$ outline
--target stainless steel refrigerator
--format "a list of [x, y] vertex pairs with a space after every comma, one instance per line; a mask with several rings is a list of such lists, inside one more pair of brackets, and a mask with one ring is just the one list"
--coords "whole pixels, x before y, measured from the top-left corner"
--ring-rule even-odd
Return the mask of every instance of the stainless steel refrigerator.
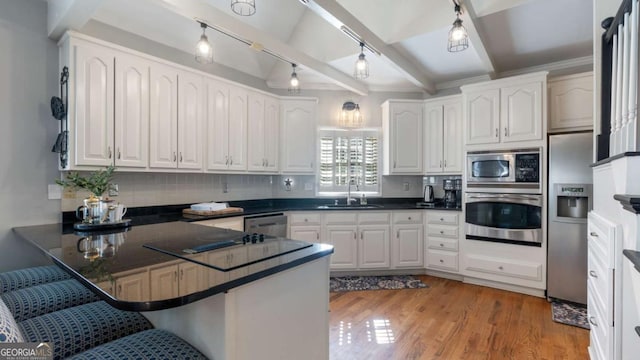
[[549, 135], [548, 154], [549, 169], [548, 178], [548, 243], [547, 296], [551, 298], [561, 299], [583, 304], [587, 303], [587, 213], [592, 207], [592, 170], [590, 166], [592, 162], [592, 147], [593, 140], [591, 132]]

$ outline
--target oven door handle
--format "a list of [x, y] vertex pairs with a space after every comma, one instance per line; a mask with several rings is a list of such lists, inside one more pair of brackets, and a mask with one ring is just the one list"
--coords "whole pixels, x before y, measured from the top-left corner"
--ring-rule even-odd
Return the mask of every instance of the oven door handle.
[[474, 195], [467, 194], [467, 202], [480, 202], [484, 201], [499, 202], [507, 202], [511, 203], [531, 205], [540, 206], [542, 205], [542, 197], [537, 195], [530, 195], [508, 194], [472, 194]]

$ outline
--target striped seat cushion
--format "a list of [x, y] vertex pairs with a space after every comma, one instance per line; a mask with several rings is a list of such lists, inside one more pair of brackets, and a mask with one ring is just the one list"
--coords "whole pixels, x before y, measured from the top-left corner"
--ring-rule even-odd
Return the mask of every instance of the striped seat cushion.
[[102, 300], [57, 311], [22, 321], [18, 325], [26, 341], [33, 342], [49, 342], [53, 344], [54, 360], [68, 357], [102, 344], [141, 331], [153, 328], [150, 322], [139, 313], [117, 310]]
[[80, 305], [100, 300], [96, 295], [79, 282], [73, 279], [58, 281], [29, 287], [0, 294], [0, 298], [4, 301], [16, 321], [20, 322], [30, 318], [71, 307]]
[[35, 267], [0, 273], [0, 293], [2, 293], [45, 283], [68, 279], [71, 277], [63, 270], [55, 265]]
[[109, 360], [132, 359], [177, 359], [184, 360], [207, 359], [205, 356], [192, 346], [177, 336], [169, 332], [157, 329], [144, 331], [115, 340], [71, 357], [70, 359], [77, 360]]
[[7, 342], [15, 343], [16, 342], [24, 342], [24, 339], [16, 322], [11, 313], [5, 304], [0, 299], [0, 343]]

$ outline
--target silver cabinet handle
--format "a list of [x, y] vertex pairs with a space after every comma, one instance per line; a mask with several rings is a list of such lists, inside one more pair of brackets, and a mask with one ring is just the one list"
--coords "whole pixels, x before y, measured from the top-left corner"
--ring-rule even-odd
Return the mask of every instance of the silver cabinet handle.
[[316, 232], [316, 239], [319, 240], [319, 232]]
[[597, 327], [598, 326], [596, 322], [595, 321], [593, 316], [590, 316], [589, 319], [589, 321], [592, 325]]
[[355, 231], [353, 233], [353, 238], [356, 239], [357, 239], [357, 235]]
[[442, 168], [443, 166], [442, 161], [440, 161], [440, 163], [439, 167]]
[[499, 130], [497, 127], [495, 130], [495, 137], [498, 137], [499, 135]]
[[598, 278], [598, 277], [595, 271], [594, 270], [590, 270], [592, 271], [589, 271], [589, 275], [594, 278]]
[[108, 158], [111, 159], [112, 157], [112, 150], [110, 146], [108, 146]]
[[360, 232], [360, 239], [363, 240], [363, 232]]
[[399, 230], [397, 230], [397, 237], [399, 240]]
[[225, 165], [229, 165], [229, 157], [227, 154], [225, 157]]
[[184, 278], [184, 271], [182, 268], [180, 271], [180, 280], [183, 280]]
[[506, 126], [504, 129], [504, 136], [507, 137], [508, 135], [508, 129]]
[[117, 159], [121, 159], [121, 152], [119, 147], [117, 150]]
[[177, 160], [177, 155], [175, 151], [173, 154], [173, 162], [176, 162]]
[[440, 247], [444, 247], [444, 244], [442, 243], [440, 243]]
[[183, 156], [181, 151], [180, 154], [180, 162], [183, 162]]
[[119, 296], [122, 295], [122, 285], [120, 284], [119, 283], [117, 292]]
[[590, 235], [594, 237], [598, 237], [598, 234], [595, 232], [590, 232]]
[[177, 281], [178, 277], [178, 272], [176, 271], [178, 270], [174, 271], [174, 281]]

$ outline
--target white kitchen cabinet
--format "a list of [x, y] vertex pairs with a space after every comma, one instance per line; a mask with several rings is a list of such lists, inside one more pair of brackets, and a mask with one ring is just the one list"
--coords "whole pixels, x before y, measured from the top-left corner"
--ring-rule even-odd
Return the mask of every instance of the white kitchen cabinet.
[[622, 312], [624, 315], [621, 326], [622, 326], [622, 347], [621, 352], [623, 360], [633, 360], [640, 352], [640, 336], [635, 329], [640, 325], [640, 272], [628, 258], [623, 258], [622, 291]]
[[163, 64], [153, 63], [150, 70], [150, 136], [149, 140], [150, 150], [150, 157], [149, 164], [150, 168], [167, 169], [175, 169], [177, 166], [178, 137], [177, 133], [178, 125], [178, 73], [177, 69]]
[[593, 129], [593, 72], [557, 77], [549, 80], [548, 85], [549, 109], [549, 121], [548, 132], [558, 132], [588, 130]]
[[281, 114], [280, 118], [281, 138], [280, 142], [281, 146], [280, 150], [281, 168], [281, 173], [289, 173], [312, 174], [315, 172], [316, 150], [316, 113], [317, 99], [285, 99], [281, 101]]
[[178, 82], [179, 86], [178, 95], [178, 161], [177, 168], [184, 169], [201, 170], [203, 166], [204, 114], [205, 89], [201, 75], [192, 73], [181, 71], [178, 76]]
[[461, 87], [463, 94], [465, 125], [465, 145], [479, 145], [502, 144], [530, 142], [542, 142], [546, 126], [543, 121], [546, 117], [546, 72], [538, 73], [491, 81], [486, 83], [467, 85]]
[[358, 225], [359, 238], [358, 251], [359, 255], [358, 264], [358, 268], [362, 269], [385, 268], [389, 268], [390, 264], [389, 247], [389, 226], [381, 225]]
[[392, 257], [391, 266], [394, 268], [420, 268], [424, 266], [423, 253], [423, 245], [424, 241], [423, 232], [423, 211], [394, 211], [392, 215]]
[[141, 272], [117, 277], [115, 281], [115, 288], [118, 299], [135, 302], [138, 301], [150, 301], [150, 281], [148, 271]]
[[[247, 249], [244, 247], [222, 251], [214, 251], [206, 253], [207, 259], [207, 263], [225, 269], [238, 265], [248, 263], [248, 258]], [[241, 267], [237, 269], [229, 271], [224, 271], [213, 269], [207, 270], [207, 280], [210, 287], [212, 287], [247, 275], [248, 271], [247, 267]]]
[[461, 173], [463, 160], [462, 149], [462, 107], [461, 100], [459, 96], [449, 98], [436, 100], [425, 103], [424, 145], [425, 147], [425, 173], [430, 174], [453, 173]]
[[[204, 290], [208, 288], [208, 280], [207, 276], [208, 270], [205, 266], [195, 263], [187, 261], [182, 261], [178, 266], [179, 275], [178, 282], [179, 295], [182, 296]], [[206, 257], [205, 253], [191, 257], [195, 260], [205, 262]]]
[[70, 97], [69, 116], [71, 121], [75, 123], [74, 133], [70, 134], [74, 140], [68, 149], [72, 152], [75, 147], [75, 152], [71, 157], [76, 159], [74, 165], [107, 166], [113, 164], [114, 116], [114, 82], [115, 54], [113, 50], [76, 39], [69, 50], [73, 63], [70, 67]]
[[248, 102], [249, 100], [248, 117], [248, 170], [262, 172], [276, 172], [278, 169], [278, 159], [279, 105], [277, 99], [256, 93], [249, 93]]
[[320, 213], [304, 212], [297, 213], [288, 213], [289, 231], [289, 238], [299, 240], [306, 241], [312, 243], [320, 243], [322, 238], [321, 227], [322, 222]]
[[356, 269], [358, 266], [358, 251], [357, 230], [355, 225], [327, 225], [325, 228], [326, 242], [334, 246], [334, 252], [331, 258], [331, 269]]
[[149, 127], [150, 93], [149, 89], [150, 81], [150, 62], [141, 58], [125, 54], [118, 53], [116, 58], [115, 75], [115, 108], [114, 135], [115, 166], [119, 168], [127, 167], [136, 168], [147, 168], [149, 160], [148, 150], [149, 146]]
[[393, 100], [388, 100], [382, 104], [383, 132], [383, 175], [404, 174], [422, 174], [423, 166], [423, 106], [422, 102]]
[[245, 90], [216, 79], [209, 78], [205, 80], [207, 89], [207, 110], [206, 114], [207, 134], [207, 170], [231, 170], [242, 171], [247, 169], [247, 121], [248, 111], [247, 94]]

